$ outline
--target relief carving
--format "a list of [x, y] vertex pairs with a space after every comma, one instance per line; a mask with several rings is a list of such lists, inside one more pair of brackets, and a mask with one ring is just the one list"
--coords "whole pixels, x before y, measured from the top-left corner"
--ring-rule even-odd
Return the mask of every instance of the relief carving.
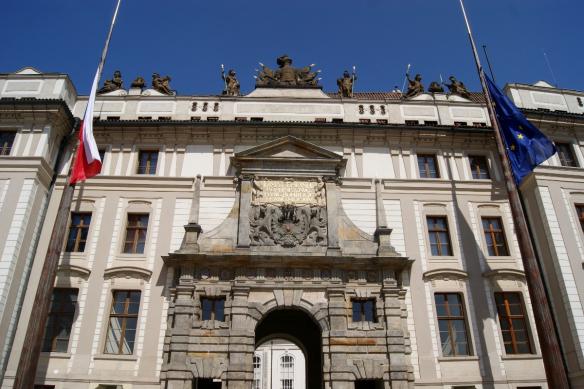
[[252, 206], [250, 212], [250, 238], [252, 246], [270, 246], [295, 247], [300, 245], [307, 246], [327, 246], [327, 238], [326, 191], [325, 184], [321, 178], [286, 178], [270, 179], [265, 177], [252, 180]]

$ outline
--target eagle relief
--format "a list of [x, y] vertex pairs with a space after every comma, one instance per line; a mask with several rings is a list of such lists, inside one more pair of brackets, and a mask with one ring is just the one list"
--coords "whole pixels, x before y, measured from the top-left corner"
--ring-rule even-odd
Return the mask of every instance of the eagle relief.
[[252, 190], [252, 206], [250, 212], [250, 234], [251, 244], [255, 246], [280, 246], [288, 248], [299, 246], [327, 246], [327, 222], [325, 185], [321, 178], [310, 179], [277, 178], [279, 179], [259, 178], [253, 181]]

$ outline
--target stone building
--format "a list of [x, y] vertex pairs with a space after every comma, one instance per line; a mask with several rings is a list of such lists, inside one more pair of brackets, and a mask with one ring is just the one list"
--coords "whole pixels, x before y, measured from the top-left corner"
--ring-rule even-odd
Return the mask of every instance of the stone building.
[[[356, 92], [350, 97], [321, 91], [309, 68], [289, 69], [290, 62], [282, 56], [280, 70], [260, 75], [257, 88], [247, 95], [188, 96], [137, 86], [126, 90], [115, 87], [97, 98], [95, 132], [103, 157], [103, 174], [77, 186], [36, 380], [40, 388], [122, 388], [126, 389], [257, 388], [547, 388], [533, 314], [489, 120], [481, 94], [423, 93], [405, 100], [400, 93]], [[77, 115], [82, 117], [88, 96], [78, 96], [66, 75], [51, 75], [29, 69], [0, 76], [0, 136], [9, 138], [10, 151], [0, 158], [0, 213], [7, 222], [0, 226], [2, 286], [3, 387], [11, 388], [29, 319], [34, 320], [33, 300], [67, 171], [70, 152], [57, 164], [59, 147]], [[561, 152], [525, 183], [526, 204], [546, 274], [552, 297], [567, 365], [576, 388], [581, 374], [581, 252], [584, 236], [576, 214], [582, 193], [579, 167], [563, 167]], [[508, 91], [555, 140], [568, 142], [579, 166], [584, 166], [578, 129], [584, 112], [575, 101], [584, 95], [537, 86], [510, 85]], [[541, 90], [550, 95], [566, 95], [569, 113], [530, 110], [542, 107], [523, 94]], [[26, 192], [22, 180], [36, 190]]]

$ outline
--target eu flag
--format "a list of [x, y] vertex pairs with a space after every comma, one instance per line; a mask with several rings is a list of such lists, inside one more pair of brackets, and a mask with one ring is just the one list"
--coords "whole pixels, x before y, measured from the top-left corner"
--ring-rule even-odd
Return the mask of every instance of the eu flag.
[[495, 106], [495, 110], [500, 127], [503, 140], [516, 184], [520, 185], [524, 178], [532, 172], [537, 166], [556, 153], [555, 145], [536, 127], [527, 120], [523, 114], [506, 95], [502, 93], [492, 81], [485, 75], [489, 90], [490, 95]]

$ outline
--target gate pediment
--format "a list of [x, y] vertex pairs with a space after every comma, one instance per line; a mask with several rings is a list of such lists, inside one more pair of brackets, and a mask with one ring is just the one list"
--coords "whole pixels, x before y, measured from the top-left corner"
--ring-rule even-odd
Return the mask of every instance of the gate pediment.
[[345, 167], [346, 161], [342, 156], [316, 145], [292, 136], [286, 136], [237, 153], [230, 159], [238, 174], [253, 174], [287, 176], [338, 176], [341, 169]]

